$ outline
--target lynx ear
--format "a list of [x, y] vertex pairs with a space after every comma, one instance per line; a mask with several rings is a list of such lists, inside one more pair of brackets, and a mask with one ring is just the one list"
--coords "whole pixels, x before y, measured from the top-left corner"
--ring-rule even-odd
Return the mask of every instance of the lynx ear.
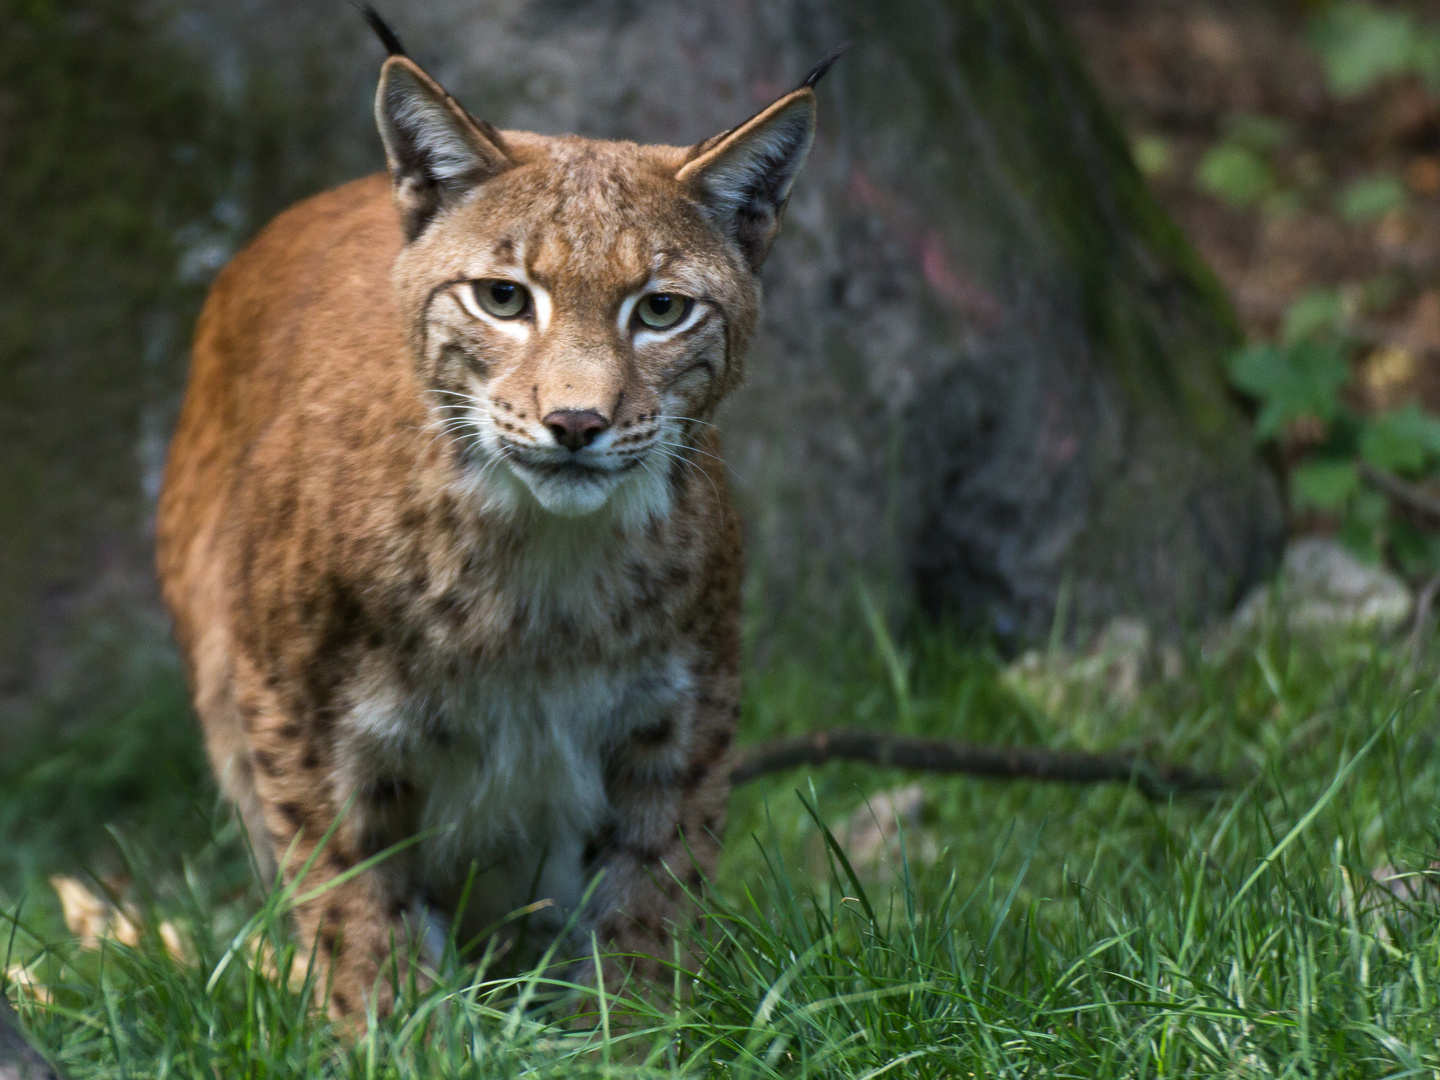
[[382, 139], [407, 240], [413, 240], [439, 212], [479, 184], [512, 166], [499, 133], [490, 125], [470, 117], [448, 93], [405, 55], [390, 55], [382, 69], [375, 106], [377, 124]]
[[693, 194], [723, 231], [737, 241], [753, 269], [759, 269], [778, 231], [781, 218], [795, 180], [814, 140], [816, 117], [816, 99], [813, 87], [843, 52], [843, 48], [825, 57], [798, 87], [738, 127], [696, 145], [675, 178]]

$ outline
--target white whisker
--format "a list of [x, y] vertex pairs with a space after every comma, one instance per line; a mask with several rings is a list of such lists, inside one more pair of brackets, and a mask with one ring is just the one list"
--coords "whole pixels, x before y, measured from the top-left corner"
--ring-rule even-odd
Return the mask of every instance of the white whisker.
[[710, 458], [718, 462], [734, 477], [738, 480], [740, 475], [722, 458], [717, 455], [706, 452], [696, 447], [685, 444], [679, 444], [658, 439], [654, 445], [668, 447], [675, 447], [682, 450], [688, 450]]
[[664, 449], [663, 446], [672, 444], [657, 444], [656, 451], [661, 456], [678, 462], [695, 470], [709, 482], [718, 504], [724, 503], [713, 478], [694, 462], [672, 450]]
[[699, 424], [712, 428], [718, 431], [721, 430], [718, 425], [695, 418], [669, 414], [661, 413], [656, 415], [660, 421], [669, 420], [676, 420]]

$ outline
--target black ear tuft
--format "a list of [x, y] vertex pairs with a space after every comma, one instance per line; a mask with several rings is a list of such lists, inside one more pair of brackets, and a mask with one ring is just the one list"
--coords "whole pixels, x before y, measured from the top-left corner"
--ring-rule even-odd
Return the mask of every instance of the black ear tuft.
[[837, 60], [841, 58], [851, 47], [851, 43], [846, 43], [833, 50], [820, 61], [808, 74], [797, 89], [804, 88], [813, 88], [825, 75]]
[[389, 56], [407, 56], [406, 52], [398, 36], [374, 8], [369, 3], [362, 5], [356, 5], [358, 9], [385, 48]]

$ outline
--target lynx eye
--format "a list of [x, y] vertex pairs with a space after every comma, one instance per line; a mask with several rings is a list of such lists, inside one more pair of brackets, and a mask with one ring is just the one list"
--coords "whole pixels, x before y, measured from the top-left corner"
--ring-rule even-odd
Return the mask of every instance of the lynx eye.
[[689, 311], [693, 302], [690, 298], [668, 293], [651, 293], [642, 298], [635, 307], [636, 316], [643, 325], [652, 329], [666, 329], [679, 323]]
[[477, 303], [491, 316], [502, 319], [514, 319], [526, 313], [530, 306], [530, 294], [525, 287], [517, 283], [501, 279], [481, 279], [470, 284]]

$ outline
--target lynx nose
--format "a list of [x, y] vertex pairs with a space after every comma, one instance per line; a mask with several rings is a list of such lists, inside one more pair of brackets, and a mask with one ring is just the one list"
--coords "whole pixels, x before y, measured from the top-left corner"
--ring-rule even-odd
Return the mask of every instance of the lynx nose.
[[577, 451], [587, 446], [611, 424], [595, 410], [556, 410], [545, 416], [542, 422], [558, 444], [572, 451]]

